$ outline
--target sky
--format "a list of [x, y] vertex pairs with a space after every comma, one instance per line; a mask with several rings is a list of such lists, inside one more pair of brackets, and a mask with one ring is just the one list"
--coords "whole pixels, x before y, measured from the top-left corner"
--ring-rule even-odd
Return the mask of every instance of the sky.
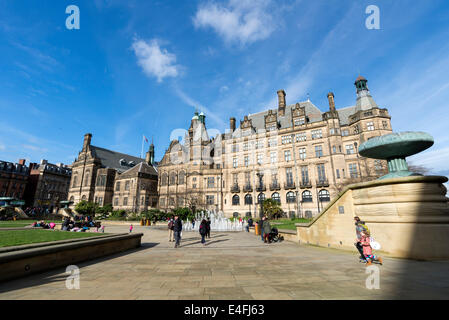
[[[0, 0], [0, 159], [15, 162], [21, 157], [36, 163], [45, 158], [53, 163], [72, 163], [81, 149], [84, 133], [92, 133], [92, 144], [132, 155], [140, 155], [143, 134], [156, 145], [156, 161], [161, 160], [175, 129], [188, 129], [195, 109], [205, 112], [207, 127], [224, 132], [229, 126], [229, 117], [235, 117], [239, 122], [245, 115], [277, 107], [277, 90], [284, 88], [288, 105], [309, 99], [323, 111], [328, 110], [327, 92], [334, 92], [337, 109], [354, 105], [356, 98], [354, 80], [360, 74], [368, 79], [368, 85], [377, 104], [389, 110], [394, 131], [426, 131], [436, 139], [433, 147], [409, 159], [413, 164], [426, 166], [434, 174], [449, 175], [449, 136], [446, 129], [448, 125], [449, 77], [449, 2], [444, 0], [373, 0], [369, 1], [323, 0], [221, 0], [158, 1], [80, 0]], [[365, 11], [370, 4], [379, 7], [380, 29], [368, 29], [365, 23], [370, 14]], [[75, 4], [79, 9], [80, 29], [68, 29], [66, 7]]]

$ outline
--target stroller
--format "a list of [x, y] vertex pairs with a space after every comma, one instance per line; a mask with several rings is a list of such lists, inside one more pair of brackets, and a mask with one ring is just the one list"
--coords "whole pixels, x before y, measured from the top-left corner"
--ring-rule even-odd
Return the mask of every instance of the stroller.
[[284, 240], [285, 239], [281, 236], [280, 236], [277, 228], [272, 228], [270, 233], [268, 237], [269, 238], [269, 242], [280, 242]]

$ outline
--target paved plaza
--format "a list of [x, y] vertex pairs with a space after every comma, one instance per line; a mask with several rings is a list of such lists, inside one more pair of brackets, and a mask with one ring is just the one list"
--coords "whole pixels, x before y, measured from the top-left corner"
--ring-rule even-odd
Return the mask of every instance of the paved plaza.
[[[214, 233], [204, 248], [200, 243], [199, 233], [184, 233], [181, 248], [174, 249], [165, 230], [137, 226], [134, 232], [144, 232], [141, 248], [80, 264], [80, 290], [70, 290], [66, 288], [67, 274], [63, 268], [0, 284], [0, 299], [90, 299], [218, 299], [236, 300], [245, 299], [440, 299], [449, 299], [449, 262], [425, 262], [386, 258], [380, 269], [380, 289], [366, 289], [366, 266], [358, 262], [357, 253], [331, 249], [305, 246], [286, 241], [268, 245], [261, 242], [260, 238], [251, 233]], [[106, 226], [106, 232], [126, 233], [128, 226]]]

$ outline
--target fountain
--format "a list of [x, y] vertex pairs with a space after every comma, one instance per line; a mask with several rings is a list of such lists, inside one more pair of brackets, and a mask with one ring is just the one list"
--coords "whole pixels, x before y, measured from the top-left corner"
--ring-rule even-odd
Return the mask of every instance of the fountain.
[[204, 211], [195, 213], [195, 225], [196, 226], [192, 227], [192, 223], [188, 218], [187, 221], [183, 221], [183, 231], [199, 231], [199, 226], [202, 220], [205, 219], [210, 218], [211, 224], [211, 231], [227, 232], [232, 231], [236, 232], [237, 231], [244, 231], [244, 226], [243, 219], [241, 223], [237, 218], [233, 222], [229, 218], [225, 218], [223, 211], [218, 212], [214, 211]]
[[387, 175], [382, 176], [379, 180], [402, 177], [413, 176], [419, 176], [420, 174], [410, 172], [405, 158], [430, 148], [434, 143], [433, 137], [427, 133], [421, 132], [409, 132], [394, 133], [372, 138], [360, 145], [359, 150], [359, 155], [369, 158], [387, 160], [389, 172]]

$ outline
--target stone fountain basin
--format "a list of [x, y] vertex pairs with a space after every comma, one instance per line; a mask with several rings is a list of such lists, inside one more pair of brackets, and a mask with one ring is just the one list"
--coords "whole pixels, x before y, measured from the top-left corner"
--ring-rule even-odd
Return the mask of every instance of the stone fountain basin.
[[375, 137], [361, 144], [358, 151], [361, 156], [369, 158], [387, 160], [397, 158], [404, 158], [418, 153], [429, 148], [434, 144], [434, 140], [432, 136], [424, 132], [416, 132], [406, 131], [408, 132], [393, 133], [378, 137]]

